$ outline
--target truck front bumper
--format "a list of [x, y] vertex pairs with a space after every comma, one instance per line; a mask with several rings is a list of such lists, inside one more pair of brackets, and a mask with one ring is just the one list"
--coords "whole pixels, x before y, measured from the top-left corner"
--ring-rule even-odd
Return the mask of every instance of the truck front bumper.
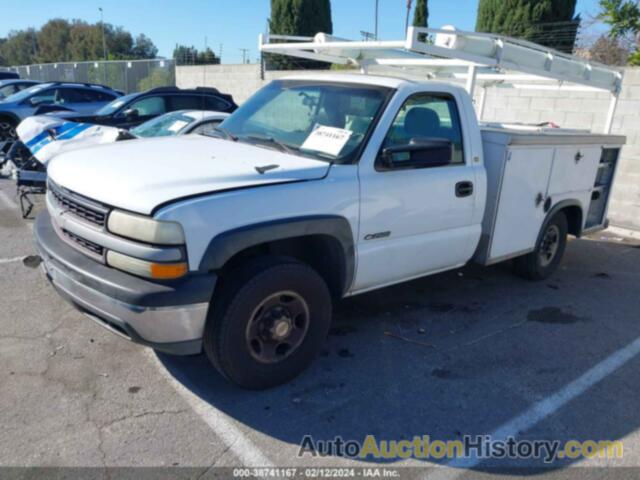
[[202, 338], [209, 305], [217, 279], [214, 274], [190, 275], [178, 281], [160, 284], [136, 277], [108, 267], [82, 254], [59, 237], [47, 212], [42, 212], [36, 219], [34, 233], [47, 277], [59, 293], [97, 323], [115, 333], [130, 340], [170, 354], [182, 355], [199, 354], [202, 349]]

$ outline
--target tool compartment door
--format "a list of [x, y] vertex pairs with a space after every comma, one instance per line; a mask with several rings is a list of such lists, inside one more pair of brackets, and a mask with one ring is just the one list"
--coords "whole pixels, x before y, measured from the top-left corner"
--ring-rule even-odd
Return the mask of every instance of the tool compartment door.
[[593, 188], [602, 154], [602, 148], [599, 146], [586, 145], [584, 146], [577, 146], [557, 147], [555, 154], [551, 178], [549, 184], [548, 195], [552, 197], [556, 195], [572, 192], [584, 192], [589, 191]]
[[553, 163], [554, 149], [550, 147], [535, 148], [528, 147], [508, 149], [502, 180], [489, 257], [493, 263], [503, 258], [508, 258], [520, 253], [526, 253], [534, 248], [545, 216], [544, 207], [550, 175]]

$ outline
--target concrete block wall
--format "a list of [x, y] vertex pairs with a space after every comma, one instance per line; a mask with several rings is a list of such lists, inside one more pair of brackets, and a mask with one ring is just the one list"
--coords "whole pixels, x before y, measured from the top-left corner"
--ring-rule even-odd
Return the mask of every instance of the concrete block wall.
[[[483, 120], [490, 121], [536, 123], [551, 121], [563, 127], [586, 129], [596, 132], [603, 131], [609, 103], [609, 93], [541, 91], [494, 87], [488, 90]], [[614, 120], [613, 133], [627, 136], [627, 144], [624, 149], [609, 210], [609, 218], [614, 226], [640, 231], [640, 68], [627, 68], [625, 72], [621, 97]], [[176, 80], [179, 87], [213, 86], [233, 96], [239, 105], [261, 87], [270, 81], [292, 73], [279, 71], [265, 72], [265, 79], [261, 81], [259, 64], [245, 65], [184, 66], [176, 68]], [[476, 102], [480, 101], [478, 92]]]
[[311, 74], [318, 73], [318, 71], [266, 71], [262, 81], [260, 75], [260, 64], [251, 64], [195, 66], [184, 66], [176, 67], [176, 85], [181, 88], [193, 88], [199, 86], [209, 86], [217, 88], [221, 91], [232, 95], [236, 103], [240, 104], [246, 101], [257, 90], [271, 81], [288, 75]]
[[184, 66], [176, 67], [176, 83], [179, 88], [193, 88], [199, 86], [209, 86], [217, 88], [222, 92], [231, 94], [237, 104], [241, 104], [265, 83], [260, 78], [260, 66], [256, 64], [240, 65], [225, 65], [191, 66]]
[[[603, 132], [610, 99], [609, 93], [542, 91], [495, 87], [488, 89], [483, 121], [492, 121], [538, 123], [551, 121], [563, 127], [585, 129], [595, 132]], [[609, 211], [609, 218], [614, 226], [640, 231], [640, 68], [626, 68], [620, 100], [615, 114], [612, 133], [627, 136], [627, 143], [623, 150]], [[475, 100], [479, 102], [480, 97], [477, 93]]]

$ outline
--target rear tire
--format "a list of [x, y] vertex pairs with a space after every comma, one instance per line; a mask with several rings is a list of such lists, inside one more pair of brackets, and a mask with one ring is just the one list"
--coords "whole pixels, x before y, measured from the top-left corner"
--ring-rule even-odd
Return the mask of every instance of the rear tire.
[[203, 343], [206, 354], [217, 370], [233, 383], [248, 389], [265, 389], [286, 383], [297, 376], [308, 367], [321, 349], [327, 336], [331, 320], [332, 303], [328, 287], [320, 275], [309, 266], [287, 258], [270, 257], [256, 261], [239, 268], [221, 281], [220, 290], [216, 293], [205, 329]]
[[568, 230], [568, 224], [566, 216], [563, 212], [559, 212], [543, 225], [535, 250], [529, 254], [515, 259], [514, 262], [514, 270], [518, 275], [531, 280], [542, 280], [547, 278], [554, 273], [560, 264], [566, 247]]

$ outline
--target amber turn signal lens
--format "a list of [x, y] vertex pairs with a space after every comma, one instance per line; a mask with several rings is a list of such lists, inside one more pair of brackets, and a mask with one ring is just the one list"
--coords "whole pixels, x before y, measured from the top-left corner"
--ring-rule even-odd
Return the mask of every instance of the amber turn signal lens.
[[158, 279], [172, 279], [181, 277], [187, 274], [188, 268], [186, 263], [168, 264], [163, 264], [151, 263], [150, 268], [151, 278]]
[[173, 279], [181, 277], [188, 273], [188, 265], [186, 262], [176, 263], [160, 263], [150, 262], [125, 255], [110, 250], [107, 254], [107, 262], [109, 266], [143, 277], [154, 279], [165, 280]]

